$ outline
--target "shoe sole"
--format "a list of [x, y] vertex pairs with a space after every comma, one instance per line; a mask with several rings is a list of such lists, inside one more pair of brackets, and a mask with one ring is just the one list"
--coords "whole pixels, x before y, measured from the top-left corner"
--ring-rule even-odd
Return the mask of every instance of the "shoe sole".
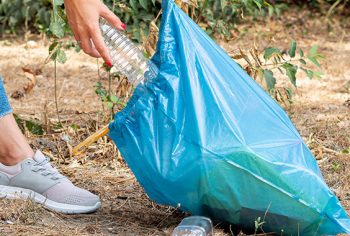
[[12, 199], [16, 199], [31, 200], [37, 203], [41, 204], [46, 208], [53, 211], [62, 213], [67, 214], [78, 214], [91, 213], [96, 211], [100, 207], [101, 203], [99, 202], [92, 206], [84, 206], [59, 203], [51, 200], [38, 193], [28, 189], [23, 188], [15, 187], [0, 185], [0, 198]]

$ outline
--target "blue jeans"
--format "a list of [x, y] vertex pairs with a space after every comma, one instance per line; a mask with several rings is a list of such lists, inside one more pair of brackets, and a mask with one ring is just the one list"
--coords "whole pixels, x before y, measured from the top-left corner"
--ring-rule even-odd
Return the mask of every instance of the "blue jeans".
[[0, 77], [0, 118], [12, 112], [12, 110], [5, 92], [5, 89], [4, 89], [1, 76]]

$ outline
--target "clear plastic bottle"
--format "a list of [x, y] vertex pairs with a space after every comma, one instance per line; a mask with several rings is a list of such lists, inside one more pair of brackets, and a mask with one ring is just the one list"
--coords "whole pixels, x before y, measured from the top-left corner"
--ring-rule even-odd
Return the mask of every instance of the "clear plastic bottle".
[[151, 61], [146, 58], [142, 52], [125, 34], [120, 31], [116, 29], [109, 23], [105, 19], [101, 18], [99, 24], [100, 22], [100, 28], [106, 45], [109, 50], [110, 55], [112, 59], [112, 63], [119, 72], [127, 77], [129, 82], [136, 86], [140, 83], [144, 83], [145, 81], [155, 77], [158, 73], [158, 69]]
[[174, 230], [172, 234], [172, 236], [212, 236], [213, 234], [213, 226], [212, 222], [209, 218], [200, 216], [192, 216], [184, 219], [181, 222]]

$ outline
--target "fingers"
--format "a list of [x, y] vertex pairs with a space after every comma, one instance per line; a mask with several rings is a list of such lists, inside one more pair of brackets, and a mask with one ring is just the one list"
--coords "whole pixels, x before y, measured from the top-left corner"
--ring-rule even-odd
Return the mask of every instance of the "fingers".
[[107, 6], [103, 5], [100, 15], [110, 23], [116, 28], [119, 30], [124, 30], [126, 29], [126, 25], [123, 23], [121, 21], [113, 12], [109, 10]]
[[111, 66], [112, 61], [107, 48], [104, 42], [99, 25], [99, 18], [102, 17], [107, 21], [114, 27], [119, 30], [125, 30], [126, 27], [114, 13], [108, 9], [108, 7], [98, 0], [93, 1], [91, 0], [88, 4], [81, 6], [72, 3], [83, 2], [81, 1], [67, 1], [67, 16], [74, 35], [80, 46], [83, 51], [87, 54], [93, 57], [102, 57], [107, 64]]
[[107, 64], [111, 65], [111, 61], [112, 61], [107, 48], [103, 40], [103, 38], [100, 30], [98, 26], [94, 26], [90, 32], [91, 39], [96, 49]]
[[96, 49], [92, 43], [89, 35], [84, 33], [80, 33], [79, 36], [80, 43], [80, 47], [82, 48], [85, 53], [93, 57], [95, 57], [97, 58], [101, 56], [99, 52]]
[[74, 20], [70, 18], [72, 17], [67, 14], [67, 20], [72, 32], [73, 32], [74, 37], [77, 39], [77, 34], [76, 36], [77, 29], [75, 23], [74, 25]]
[[76, 21], [71, 21], [69, 18], [68, 21], [71, 27], [74, 37], [77, 41], [79, 45], [80, 48], [87, 54], [94, 57], [100, 57], [100, 55], [91, 42], [90, 37], [88, 34], [88, 31], [84, 28], [77, 26], [77, 24], [73, 23]]

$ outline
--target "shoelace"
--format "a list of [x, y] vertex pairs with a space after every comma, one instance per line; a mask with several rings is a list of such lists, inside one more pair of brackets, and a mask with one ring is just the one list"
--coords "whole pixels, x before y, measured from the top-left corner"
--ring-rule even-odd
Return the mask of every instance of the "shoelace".
[[[40, 162], [36, 162], [32, 167], [31, 169], [33, 172], [37, 172], [42, 171], [42, 175], [46, 176], [50, 175], [52, 180], [57, 180], [65, 177], [59, 173], [55, 168], [51, 166], [49, 158], [45, 158], [44, 160]], [[46, 166], [44, 165], [49, 164]]]

